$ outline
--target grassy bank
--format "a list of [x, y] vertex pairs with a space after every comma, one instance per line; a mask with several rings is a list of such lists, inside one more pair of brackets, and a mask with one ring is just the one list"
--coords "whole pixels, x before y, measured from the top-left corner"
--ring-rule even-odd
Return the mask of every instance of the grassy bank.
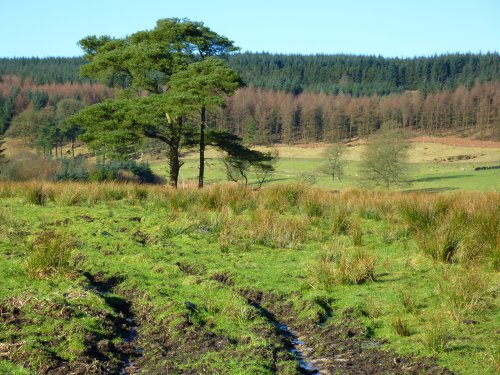
[[290, 326], [307, 346], [305, 360], [326, 371], [349, 371], [342, 358], [357, 366], [371, 366], [378, 361], [380, 368], [366, 367], [369, 373], [398, 371], [390, 363], [419, 371], [440, 373], [437, 364], [463, 374], [494, 373], [499, 367], [498, 327], [500, 320], [498, 301], [499, 269], [500, 197], [494, 193], [407, 194], [350, 190], [334, 193], [297, 185], [271, 187], [258, 191], [216, 185], [202, 191], [113, 184], [71, 184], [0, 183], [0, 269], [4, 279], [0, 295], [0, 372], [15, 373], [83, 371], [89, 373], [111, 373], [135, 366], [145, 373], [164, 371], [192, 373], [298, 373], [302, 366], [290, 349], [290, 340], [279, 330], [276, 322]]

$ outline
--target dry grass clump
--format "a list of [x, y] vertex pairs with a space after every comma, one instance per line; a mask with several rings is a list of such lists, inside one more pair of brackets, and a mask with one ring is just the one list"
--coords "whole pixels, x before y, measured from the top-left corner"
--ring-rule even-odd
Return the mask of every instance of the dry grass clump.
[[496, 259], [500, 245], [500, 201], [497, 194], [488, 194], [461, 193], [443, 196], [415, 195], [400, 203], [401, 214], [410, 231], [414, 236], [421, 251], [437, 261], [448, 263], [458, 262], [463, 263], [489, 258], [493, 259], [494, 267], [498, 267]]
[[233, 212], [228, 205], [218, 216], [219, 226], [219, 237], [218, 239], [221, 250], [226, 251], [232, 246], [247, 250], [253, 245], [260, 245], [272, 248], [291, 249], [296, 249], [306, 240], [312, 236], [308, 234], [309, 226], [309, 222], [307, 218], [301, 216], [291, 215], [281, 215], [275, 212], [261, 208], [258, 208], [249, 215], [242, 214], [238, 215]]
[[51, 199], [53, 199], [54, 194], [53, 190], [49, 187], [45, 186], [41, 184], [35, 184], [29, 187], [26, 192], [26, 196], [27, 202], [34, 205], [43, 206]]
[[322, 217], [328, 209], [330, 207], [334, 204], [334, 196], [332, 193], [318, 189], [307, 189], [300, 197], [298, 203], [301, 209], [307, 216], [312, 218], [317, 217]]
[[299, 246], [307, 237], [308, 225], [309, 223], [306, 217], [300, 216], [280, 215], [270, 210], [262, 209], [257, 209], [254, 214], [254, 218], [251, 225], [253, 225], [251, 232], [257, 243], [268, 247], [285, 248], [293, 249]]
[[65, 274], [70, 271], [70, 258], [72, 250], [75, 245], [72, 240], [62, 236], [53, 232], [46, 232], [39, 235], [33, 242], [28, 245], [29, 256], [26, 262], [26, 272], [30, 277], [43, 278], [48, 278], [56, 275]]
[[352, 285], [361, 284], [375, 279], [375, 257], [368, 253], [359, 249], [349, 249], [339, 246], [335, 246], [334, 248], [322, 253], [318, 261], [309, 268], [310, 277], [313, 285], [319, 285], [327, 290], [338, 285]]
[[281, 213], [291, 210], [298, 207], [302, 196], [309, 188], [300, 184], [298, 185], [276, 185], [261, 190], [258, 194], [259, 206], [271, 210]]
[[351, 218], [351, 214], [347, 207], [343, 204], [339, 204], [332, 208], [326, 216], [329, 223], [331, 234], [336, 235], [342, 235], [349, 234], [350, 229], [352, 220]]
[[362, 237], [363, 233], [362, 230], [361, 221], [358, 219], [354, 219], [356, 220], [352, 220], [349, 230], [353, 243], [353, 245], [357, 247], [362, 245]]
[[475, 313], [486, 310], [491, 306], [494, 296], [499, 290], [491, 290], [492, 281], [492, 277], [482, 269], [476, 267], [468, 269], [463, 268], [452, 270], [445, 268], [440, 276], [439, 285], [439, 292], [449, 309], [452, 316], [458, 319], [471, 313]]
[[257, 194], [246, 187], [225, 184], [216, 184], [199, 191], [200, 197], [199, 202], [202, 209], [214, 211], [219, 211], [228, 206], [236, 213], [240, 213], [246, 210], [255, 210], [257, 203], [255, 198]]

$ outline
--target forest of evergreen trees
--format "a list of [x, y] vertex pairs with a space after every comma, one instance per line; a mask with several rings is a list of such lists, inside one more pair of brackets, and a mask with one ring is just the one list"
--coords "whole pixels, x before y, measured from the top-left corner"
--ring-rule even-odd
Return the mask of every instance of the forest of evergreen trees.
[[[243, 53], [227, 56], [230, 66], [239, 71], [247, 86], [230, 98], [224, 111], [212, 116], [213, 125], [234, 132], [250, 143], [256, 144], [330, 141], [334, 139], [368, 135], [379, 127], [385, 120], [393, 120], [408, 128], [424, 130], [428, 132], [494, 129], [500, 128], [500, 57], [499, 53], [477, 54], [452, 54], [437, 56], [399, 59], [370, 56], [336, 55], [276, 55], [264, 53]], [[26, 122], [13, 120], [27, 111], [22, 118], [33, 117], [39, 110], [52, 108], [54, 114], [60, 100], [76, 100], [75, 108], [95, 103], [114, 96], [114, 89], [79, 76], [79, 68], [85, 61], [81, 58], [1, 58], [0, 63], [0, 130], [4, 134], [13, 122], [19, 125]]]
[[229, 64], [241, 74], [245, 82], [256, 87], [294, 93], [311, 92], [333, 94], [348, 94], [356, 97], [376, 94], [385, 95], [404, 92], [406, 90], [418, 90], [425, 94], [444, 89], [454, 89], [462, 85], [469, 87], [489, 81], [500, 81], [500, 57], [499, 53], [477, 54], [450, 54], [431, 57], [399, 58], [389, 58], [370, 56], [338, 55], [283, 55], [260, 53], [245, 53], [229, 56]]
[[[358, 97], [368, 95], [386, 95], [394, 93], [401, 93], [407, 90], [419, 90], [425, 94], [444, 89], [454, 89], [462, 85], [469, 87], [489, 81], [500, 81], [500, 57], [499, 53], [475, 54], [450, 54], [427, 57], [401, 58], [388, 58], [372, 56], [342, 55], [289, 55], [262, 53], [240, 53], [227, 56], [229, 65], [240, 73], [246, 84], [261, 88], [297, 94], [304, 92], [335, 94], [346, 94]], [[69, 58], [0, 58], [0, 77], [6, 75], [15, 75], [23, 79], [29, 76], [36, 85], [55, 83], [78, 82], [90, 82], [79, 75], [79, 67], [86, 62], [82, 57]]]

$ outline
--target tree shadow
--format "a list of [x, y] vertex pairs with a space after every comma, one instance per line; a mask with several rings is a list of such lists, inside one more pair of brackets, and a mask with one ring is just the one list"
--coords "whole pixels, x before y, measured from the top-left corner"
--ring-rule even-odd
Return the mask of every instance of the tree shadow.
[[448, 179], [454, 179], [466, 177], [473, 177], [473, 175], [472, 175], [466, 174], [468, 175], [463, 175], [445, 176], [427, 177], [411, 180], [410, 182], [414, 183], [415, 182], [427, 182], [443, 180]]
[[460, 189], [457, 187], [451, 187], [447, 186], [449, 187], [431, 188], [411, 189], [405, 190], [402, 192], [407, 193], [419, 192], [434, 193], [446, 192], [456, 190]]

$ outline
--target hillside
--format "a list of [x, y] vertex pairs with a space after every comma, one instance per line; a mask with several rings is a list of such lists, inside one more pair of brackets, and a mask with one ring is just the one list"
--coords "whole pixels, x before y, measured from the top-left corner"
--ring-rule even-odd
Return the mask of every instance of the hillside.
[[[357, 96], [378, 94], [383, 95], [394, 93], [401, 93], [407, 90], [419, 90], [425, 93], [446, 89], [454, 89], [463, 84], [469, 88], [475, 84], [490, 81], [500, 81], [500, 57], [498, 53], [478, 54], [450, 54], [427, 57], [399, 58], [386, 58], [379, 56], [331, 55], [291, 55], [246, 52], [227, 56], [228, 64], [241, 74], [246, 84], [261, 88], [294, 93], [309, 92], [336, 94], [346, 94]], [[89, 82], [79, 75], [79, 67], [86, 62], [80, 57], [68, 58], [54, 57], [52, 58], [0, 58], [0, 75], [15, 75], [23, 79], [29, 76], [35, 84], [74, 82]]]
[[[211, 113], [211, 126], [231, 131], [252, 144], [329, 142], [338, 138], [366, 137], [378, 129], [382, 123], [389, 120], [394, 121], [409, 129], [429, 134], [454, 134], [479, 136], [488, 139], [498, 139], [500, 115], [500, 58], [499, 54], [456, 54], [402, 59], [367, 56], [333, 55], [281, 55], [244, 53], [227, 56], [229, 65], [239, 71], [247, 85], [228, 100], [226, 107], [217, 113]], [[6, 132], [17, 117], [27, 110], [51, 107], [56, 108], [61, 99], [74, 99], [86, 106], [114, 96], [114, 90], [79, 76], [79, 68], [85, 61], [81, 58], [17, 58], [13, 59], [0, 59], [0, 122], [2, 133]], [[30, 137], [37, 138], [38, 127], [34, 124]], [[11, 137], [20, 133], [19, 129], [11, 131]], [[31, 112], [24, 117], [37, 117]]]

